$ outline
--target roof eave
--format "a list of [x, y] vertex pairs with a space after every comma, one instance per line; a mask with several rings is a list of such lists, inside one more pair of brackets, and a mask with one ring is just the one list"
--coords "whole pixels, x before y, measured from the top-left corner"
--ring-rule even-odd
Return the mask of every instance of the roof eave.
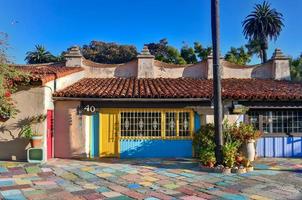
[[136, 102], [197, 102], [204, 101], [208, 102], [211, 100], [207, 98], [99, 98], [81, 97], [52, 97], [54, 101], [55, 100], [59, 100], [64, 101], [68, 100], [75, 101], [106, 101], [125, 102], [129, 101]]

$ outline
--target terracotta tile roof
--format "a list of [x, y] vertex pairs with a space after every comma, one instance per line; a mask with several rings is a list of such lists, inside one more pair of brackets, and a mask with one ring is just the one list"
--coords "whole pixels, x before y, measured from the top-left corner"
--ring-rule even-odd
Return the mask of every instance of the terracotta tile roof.
[[79, 67], [65, 67], [65, 63], [47, 63], [43, 64], [17, 65], [12, 65], [12, 66], [22, 70], [23, 71], [29, 73], [31, 81], [36, 82], [40, 82], [42, 85], [57, 78], [63, 77], [71, 74], [74, 73], [84, 70], [83, 68]]
[[[80, 97], [103, 98], [204, 98], [208, 99], [212, 98], [212, 80], [200, 79], [179, 78], [175, 79], [169, 78], [143, 79], [131, 78], [86, 78], [54, 94], [55, 97]], [[302, 100], [302, 83], [295, 83], [287, 81], [266, 80], [252, 79], [224, 79], [222, 82], [223, 89], [222, 94], [224, 99], [231, 99], [238, 100], [242, 99], [249, 100]]]

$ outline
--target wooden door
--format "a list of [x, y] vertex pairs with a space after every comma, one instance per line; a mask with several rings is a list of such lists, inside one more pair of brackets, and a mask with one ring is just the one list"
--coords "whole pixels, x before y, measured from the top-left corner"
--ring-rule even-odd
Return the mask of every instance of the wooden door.
[[53, 114], [53, 110], [47, 110], [47, 159], [53, 158], [53, 129], [54, 131], [53, 126], [53, 121], [54, 123]]
[[118, 149], [118, 132], [119, 128], [118, 119], [118, 112], [114, 110], [107, 109], [100, 112], [100, 156], [103, 157], [117, 157], [119, 156]]

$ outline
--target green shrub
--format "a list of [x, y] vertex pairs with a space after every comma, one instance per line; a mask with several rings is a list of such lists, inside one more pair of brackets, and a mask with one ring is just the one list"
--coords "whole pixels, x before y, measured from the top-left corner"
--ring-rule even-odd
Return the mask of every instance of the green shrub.
[[236, 156], [238, 152], [238, 149], [241, 144], [239, 141], [232, 141], [224, 144], [222, 151], [223, 151], [223, 160], [226, 167], [232, 168], [234, 165], [236, 161]]

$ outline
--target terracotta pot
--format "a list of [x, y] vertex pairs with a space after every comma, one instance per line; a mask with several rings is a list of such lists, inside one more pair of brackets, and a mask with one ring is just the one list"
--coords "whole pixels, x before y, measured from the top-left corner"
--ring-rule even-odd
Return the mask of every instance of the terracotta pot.
[[214, 167], [214, 163], [212, 162], [208, 162], [207, 165], [208, 167], [213, 168]]
[[31, 147], [34, 148], [38, 148], [42, 146], [42, 138], [44, 137], [40, 136], [33, 136], [31, 139]]
[[242, 156], [236, 156], [236, 162], [241, 163], [243, 161], [244, 157]]

